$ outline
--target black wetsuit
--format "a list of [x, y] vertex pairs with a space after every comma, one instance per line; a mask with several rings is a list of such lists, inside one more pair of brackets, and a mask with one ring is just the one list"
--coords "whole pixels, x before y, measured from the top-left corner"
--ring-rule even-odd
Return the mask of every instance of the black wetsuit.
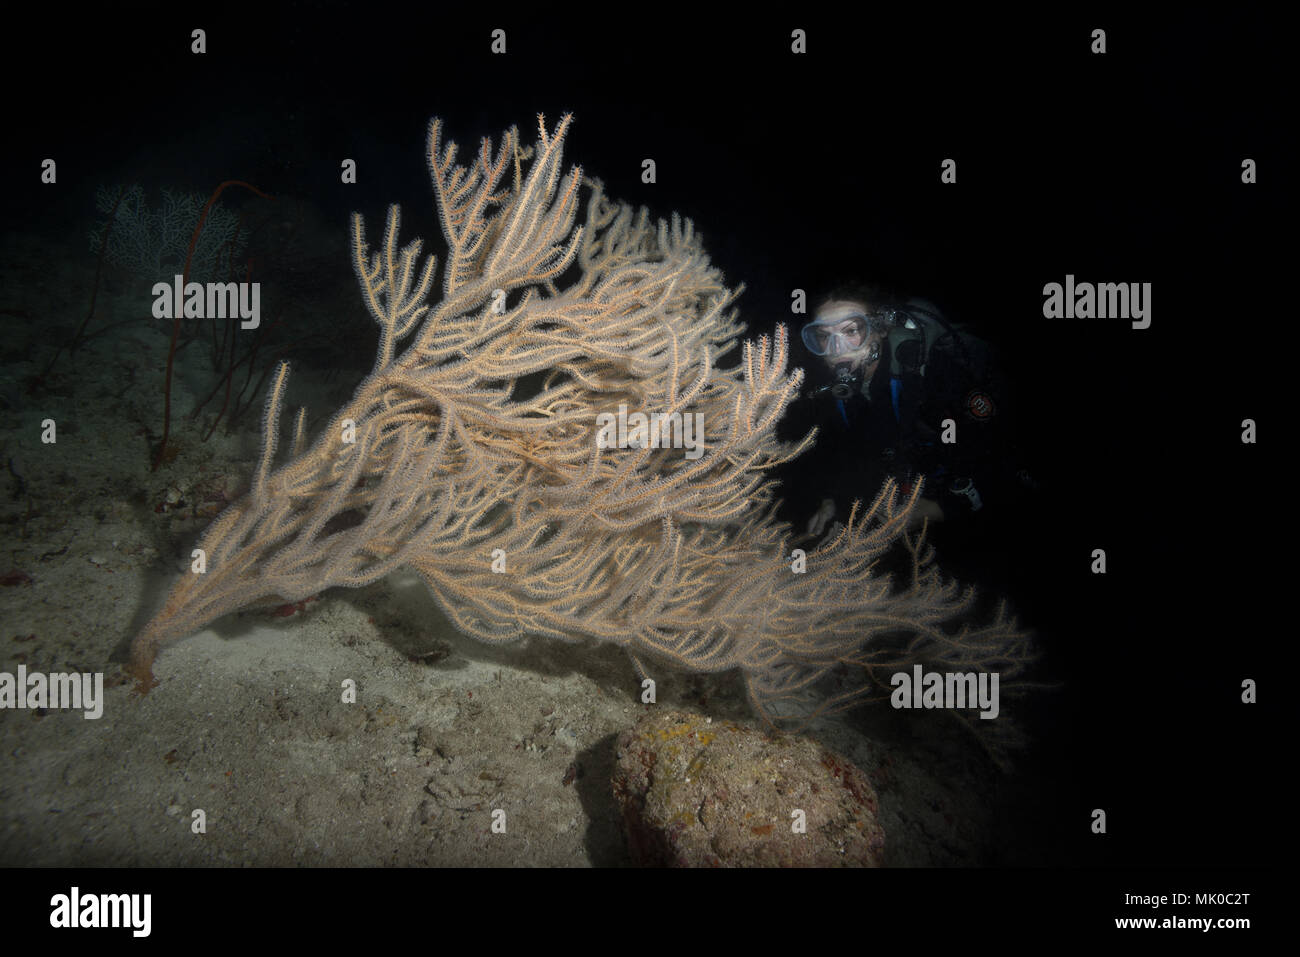
[[[940, 503], [950, 533], [953, 523], [975, 528], [986, 521], [990, 509], [1005, 505], [1017, 469], [1005, 409], [1006, 386], [980, 353], [971, 357], [972, 349], [952, 347], [951, 341], [931, 350], [924, 377], [919, 372], [891, 376], [888, 342], [870, 384], [839, 400], [823, 387], [830, 381], [830, 373], [820, 361], [811, 367], [801, 398], [792, 402], [777, 431], [784, 441], [798, 440], [814, 426], [819, 428], [815, 446], [781, 471], [782, 516], [800, 533], [826, 497], [835, 500], [837, 521], [846, 521], [854, 498], [869, 505], [887, 478], [894, 477], [906, 494], [917, 479], [924, 479], [923, 495]], [[945, 419], [955, 423], [956, 443], [940, 442]], [[959, 493], [964, 478], [977, 490], [973, 498]]]

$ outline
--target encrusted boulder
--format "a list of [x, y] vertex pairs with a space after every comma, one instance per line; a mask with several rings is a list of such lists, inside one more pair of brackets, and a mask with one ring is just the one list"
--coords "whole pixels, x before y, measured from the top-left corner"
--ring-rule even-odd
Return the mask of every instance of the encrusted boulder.
[[630, 854], [637, 865], [653, 866], [880, 866], [884, 842], [876, 795], [863, 773], [846, 759], [803, 737], [780, 734], [771, 735], [724, 720], [713, 720], [702, 715], [671, 711], [656, 711], [619, 736], [613, 780], [614, 795], [621, 808]]

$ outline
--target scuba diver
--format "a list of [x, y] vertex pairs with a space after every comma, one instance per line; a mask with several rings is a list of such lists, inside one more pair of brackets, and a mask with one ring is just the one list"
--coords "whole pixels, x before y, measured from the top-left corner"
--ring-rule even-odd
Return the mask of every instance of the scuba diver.
[[[820, 430], [813, 449], [793, 462], [785, 481], [788, 508], [797, 509], [789, 517], [812, 538], [846, 521], [854, 498], [869, 504], [887, 478], [896, 478], [902, 493], [909, 496], [917, 480], [924, 484], [911, 520], [978, 528], [986, 519], [989, 490], [995, 502], [1004, 501], [1002, 477], [1011, 459], [1001, 405], [1005, 390], [992, 367], [988, 345], [952, 326], [934, 304], [922, 299], [897, 300], [870, 286], [843, 287], [824, 299], [801, 332], [802, 344], [821, 361], [822, 375], [810, 368], [808, 380], [825, 379], [792, 403], [780, 427], [784, 438], [798, 439], [814, 425]], [[1027, 472], [1019, 481], [1030, 483]]]

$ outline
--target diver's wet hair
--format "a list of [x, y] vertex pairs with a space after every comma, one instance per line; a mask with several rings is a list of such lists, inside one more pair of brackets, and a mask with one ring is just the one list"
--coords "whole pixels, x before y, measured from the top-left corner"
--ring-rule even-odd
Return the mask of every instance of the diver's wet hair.
[[889, 327], [888, 320], [875, 318], [877, 314], [885, 315], [899, 307], [901, 300], [891, 291], [881, 284], [858, 281], [850, 281], [837, 284], [818, 300], [813, 315], [830, 301], [850, 301], [864, 303], [871, 315], [871, 326], [874, 331], [881, 331]]

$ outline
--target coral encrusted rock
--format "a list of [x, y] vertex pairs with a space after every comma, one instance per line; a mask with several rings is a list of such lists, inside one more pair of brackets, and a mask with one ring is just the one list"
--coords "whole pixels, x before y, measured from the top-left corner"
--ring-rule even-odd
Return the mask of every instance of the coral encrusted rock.
[[883, 857], [884, 833], [878, 821], [877, 796], [864, 775], [855, 765], [808, 739], [792, 735], [768, 734], [727, 721], [679, 711], [653, 712], [619, 737], [613, 781], [613, 792], [621, 808], [629, 850], [635, 863], [645, 866], [880, 866]]

